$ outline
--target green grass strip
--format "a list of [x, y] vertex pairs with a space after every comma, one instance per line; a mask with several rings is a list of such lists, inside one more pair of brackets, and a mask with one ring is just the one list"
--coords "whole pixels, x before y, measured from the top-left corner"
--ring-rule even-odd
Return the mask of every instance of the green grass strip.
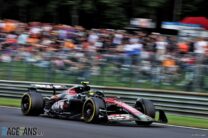
[[[168, 124], [175, 125], [191, 127], [204, 128], [208, 129], [208, 117], [207, 119], [203, 118], [192, 117], [188, 116], [175, 115], [171, 114], [167, 114], [168, 122]], [[19, 107], [20, 107], [20, 99], [14, 99], [4, 98], [0, 98], [0, 105], [6, 106]]]
[[168, 120], [169, 122], [167, 123], [173, 125], [186, 126], [191, 127], [204, 128], [208, 128], [208, 118], [204, 119], [206, 118], [201, 118], [186, 116], [185, 115], [183, 116], [179, 115], [167, 114]]
[[20, 107], [20, 99], [16, 99], [4, 98], [0, 98], [0, 105], [5, 106], [19, 107]]

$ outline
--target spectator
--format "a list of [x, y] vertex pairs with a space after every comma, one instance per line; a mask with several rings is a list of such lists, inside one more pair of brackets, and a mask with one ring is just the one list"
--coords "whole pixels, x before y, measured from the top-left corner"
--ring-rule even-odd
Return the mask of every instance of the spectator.
[[29, 35], [25, 32], [23, 33], [18, 36], [17, 43], [21, 45], [25, 45], [27, 42]]
[[[198, 64], [207, 65], [208, 42], [207, 40], [200, 38], [196, 40], [193, 39], [189, 41], [177, 42], [177, 38], [174, 36], [168, 37], [155, 33], [149, 34], [139, 31], [135, 32], [132, 34], [121, 30], [105, 29], [96, 29], [86, 30], [82, 27], [78, 26], [56, 25], [36, 22], [30, 23], [21, 23], [17, 21], [9, 20], [2, 20], [0, 23], [0, 61], [5, 62], [20, 61], [28, 63], [29, 62], [36, 66], [40, 67], [49, 68], [51, 64], [55, 70], [68, 73], [65, 74], [79, 74], [80, 79], [90, 78], [90, 75], [102, 75], [103, 68], [112, 69], [107, 73], [111, 75], [117, 74], [121, 77], [123, 74], [122, 80], [129, 81], [130, 79], [134, 79], [139, 82], [150, 80], [154, 83], [158, 83], [163, 79], [165, 83], [170, 83], [176, 79], [178, 71], [185, 76], [183, 80], [187, 84], [196, 80], [197, 76], [203, 76], [200, 72], [201, 68], [197, 68]], [[196, 55], [191, 55], [192, 51]], [[178, 52], [181, 56], [177, 56]]]
[[178, 50], [180, 55], [183, 55], [188, 53], [189, 51], [189, 44], [188, 46], [187, 42], [181, 42], [177, 44], [178, 46]]
[[165, 38], [166, 37], [160, 36], [159, 37], [155, 43], [156, 45], [156, 51], [158, 56], [162, 56], [166, 54], [167, 46], [168, 44]]
[[113, 43], [114, 46], [121, 45], [123, 40], [123, 34], [120, 32], [118, 32], [114, 34]]
[[197, 59], [197, 63], [202, 63], [204, 59], [204, 55], [208, 46], [208, 42], [201, 38], [199, 38], [194, 44], [194, 52], [196, 55]]
[[162, 63], [163, 68], [163, 72], [165, 84], [170, 84], [168, 83], [174, 82], [174, 77], [178, 76], [177, 75], [176, 72], [177, 74], [177, 68], [176, 61], [172, 56], [168, 55], [166, 55], [165, 58]]

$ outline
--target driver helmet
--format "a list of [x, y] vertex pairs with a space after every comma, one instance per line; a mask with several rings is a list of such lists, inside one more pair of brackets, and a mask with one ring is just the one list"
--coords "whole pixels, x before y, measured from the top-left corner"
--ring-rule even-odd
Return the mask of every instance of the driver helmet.
[[90, 90], [90, 86], [88, 86], [89, 82], [87, 81], [82, 81], [81, 83], [83, 86], [83, 92], [88, 91]]
[[83, 91], [89, 91], [90, 90], [90, 86], [86, 86], [88, 85], [84, 86], [83, 87]]
[[75, 87], [75, 91], [78, 93], [86, 92], [90, 90], [90, 86], [86, 85], [90, 83], [88, 82], [81, 82], [82, 86], [77, 86]]

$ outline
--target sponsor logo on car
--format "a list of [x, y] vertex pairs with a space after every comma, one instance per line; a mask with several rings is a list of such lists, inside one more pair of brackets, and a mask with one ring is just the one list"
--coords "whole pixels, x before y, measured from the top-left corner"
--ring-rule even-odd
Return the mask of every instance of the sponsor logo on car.
[[110, 120], [133, 120], [133, 117], [131, 115], [127, 114], [111, 114], [113, 115], [109, 115], [108, 118]]

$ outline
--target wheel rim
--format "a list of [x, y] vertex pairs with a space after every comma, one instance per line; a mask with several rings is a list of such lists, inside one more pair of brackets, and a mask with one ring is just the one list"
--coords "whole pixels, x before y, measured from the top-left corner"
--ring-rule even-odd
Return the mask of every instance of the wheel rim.
[[88, 120], [92, 117], [93, 113], [93, 109], [94, 111], [93, 106], [91, 103], [87, 103], [85, 107], [84, 108], [84, 117], [87, 121]]
[[25, 95], [22, 99], [21, 105], [22, 109], [23, 112], [27, 112], [29, 110], [30, 104], [30, 99], [28, 95]]

